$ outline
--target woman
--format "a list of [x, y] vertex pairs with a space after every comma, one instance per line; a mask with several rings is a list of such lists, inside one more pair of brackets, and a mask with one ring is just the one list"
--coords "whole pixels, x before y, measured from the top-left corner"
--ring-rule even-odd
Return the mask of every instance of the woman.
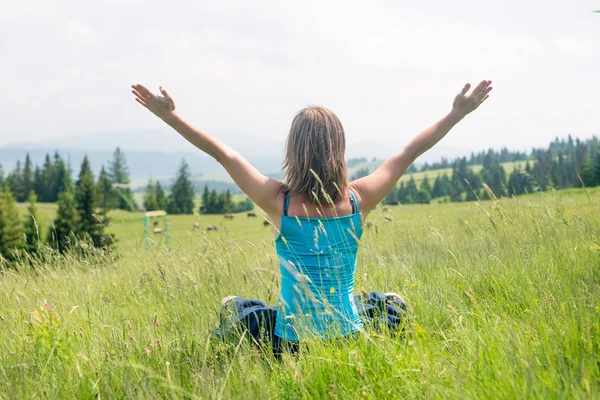
[[277, 236], [275, 240], [282, 278], [275, 328], [275, 347], [280, 349], [282, 341], [294, 349], [299, 339], [307, 338], [328, 339], [349, 336], [361, 331], [362, 325], [352, 293], [353, 289], [358, 245], [362, 232], [362, 225], [370, 213], [396, 184], [410, 164], [444, 137], [453, 126], [487, 99], [491, 90], [491, 81], [484, 80], [469, 94], [470, 84], [466, 84], [454, 100], [451, 111], [439, 121], [414, 138], [407, 147], [392, 156], [368, 176], [349, 183], [344, 159], [345, 147], [345, 134], [341, 123], [334, 113], [325, 108], [313, 106], [301, 110], [293, 120], [286, 146], [286, 155], [283, 165], [285, 173], [282, 182], [263, 175], [239, 154], [212, 136], [194, 127], [176, 113], [174, 101], [161, 86], [158, 97], [140, 84], [132, 85], [136, 101], [160, 118], [198, 148], [211, 156], [224, 167], [242, 191], [266, 213], [273, 225]]

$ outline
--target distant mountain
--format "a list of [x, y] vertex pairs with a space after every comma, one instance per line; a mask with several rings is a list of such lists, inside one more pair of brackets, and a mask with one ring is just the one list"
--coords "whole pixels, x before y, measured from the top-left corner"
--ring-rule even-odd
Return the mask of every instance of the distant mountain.
[[[83, 158], [87, 154], [96, 175], [102, 165], [106, 165], [112, 157], [112, 153], [118, 145], [125, 151], [133, 186], [142, 186], [150, 176], [166, 181], [174, 175], [183, 158], [187, 161], [196, 181], [215, 181], [232, 182], [222, 167], [210, 157], [197, 150], [175, 132], [167, 128], [156, 130], [99, 133], [80, 136], [47, 140], [39, 143], [14, 143], [0, 147], [0, 162], [6, 172], [12, 170], [18, 160], [23, 161], [28, 152], [35, 164], [41, 165], [46, 154], [57, 151], [69, 161], [75, 175]], [[274, 176], [281, 176], [281, 164], [284, 152], [284, 139], [274, 141], [239, 132], [224, 131], [211, 133], [220, 140], [230, 145], [244, 156], [262, 172]], [[386, 158], [402, 148], [395, 141], [389, 140], [384, 142], [374, 141], [364, 141], [348, 142], [346, 158], [365, 157], [369, 160]], [[467, 150], [438, 146], [418, 160], [424, 162], [438, 161], [442, 156], [452, 158], [469, 154]]]
[[[193, 174], [197, 176], [208, 175], [213, 176], [225, 173], [224, 169], [210, 157], [198, 150], [172, 130], [165, 130], [102, 133], [73, 137], [48, 140], [38, 143], [15, 143], [0, 147], [0, 162], [6, 171], [12, 170], [18, 160], [23, 161], [28, 152], [34, 164], [41, 165], [47, 153], [59, 152], [63, 158], [69, 161], [74, 172], [77, 172], [83, 157], [87, 155], [96, 175], [102, 166], [111, 160], [114, 149], [118, 146], [124, 150], [132, 179], [136, 183], [144, 181], [150, 177], [166, 179], [174, 175], [183, 158], [187, 161]], [[266, 145], [261, 144], [263, 139], [235, 132], [220, 132], [215, 135], [224, 142], [232, 146], [264, 173], [277, 173], [280, 169], [283, 153], [283, 142]]]

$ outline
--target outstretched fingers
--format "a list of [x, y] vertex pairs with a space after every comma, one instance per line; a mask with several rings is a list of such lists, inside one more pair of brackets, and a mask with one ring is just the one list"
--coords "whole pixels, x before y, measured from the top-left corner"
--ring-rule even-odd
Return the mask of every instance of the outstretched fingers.
[[486, 94], [491, 83], [492, 83], [491, 80], [482, 80], [473, 91], [473, 95], [478, 96], [482, 96]]
[[163, 86], [160, 86], [159, 89], [161, 93], [165, 98], [170, 99], [170, 97], [166, 90]]
[[464, 96], [469, 90], [471, 86], [470, 83], [466, 83], [462, 90], [461, 89], [460, 95]]

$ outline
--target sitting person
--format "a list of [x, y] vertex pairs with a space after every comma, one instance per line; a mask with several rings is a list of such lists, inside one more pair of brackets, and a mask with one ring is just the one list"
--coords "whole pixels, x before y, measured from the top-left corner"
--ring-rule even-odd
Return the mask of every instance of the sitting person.
[[392, 156], [368, 176], [349, 182], [345, 160], [345, 134], [341, 122], [333, 112], [323, 107], [311, 106], [300, 111], [293, 120], [287, 140], [284, 164], [285, 174], [282, 181], [265, 176], [240, 155], [214, 137], [194, 127], [176, 113], [174, 101], [162, 87], [158, 96], [140, 84], [132, 85], [135, 100], [164, 121], [195, 146], [211, 156], [223, 166], [243, 192], [264, 211], [274, 227], [276, 250], [280, 262], [281, 290], [275, 318], [274, 345], [279, 350], [284, 342], [288, 348], [295, 349], [299, 340], [307, 338], [328, 339], [351, 336], [360, 332], [363, 327], [353, 292], [354, 287], [357, 253], [364, 223], [370, 213], [394, 187], [407, 168], [422, 154], [443, 138], [451, 128], [488, 98], [491, 81], [482, 81], [471, 93], [468, 83], [455, 98], [450, 112], [439, 121], [414, 138], [405, 148]]

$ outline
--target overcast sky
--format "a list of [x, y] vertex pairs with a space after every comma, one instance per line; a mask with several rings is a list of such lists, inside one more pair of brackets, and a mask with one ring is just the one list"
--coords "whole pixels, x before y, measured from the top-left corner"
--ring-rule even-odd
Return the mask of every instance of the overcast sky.
[[116, 131], [155, 129], [162, 124], [134, 101], [128, 89], [131, 83], [142, 83], [154, 89], [163, 84], [174, 98], [182, 115], [209, 132], [234, 131], [283, 141], [295, 112], [308, 104], [324, 105], [339, 114], [350, 142], [375, 139], [403, 146], [412, 136], [448, 112], [453, 98], [465, 82], [493, 79], [493, 96], [444, 140], [444, 145], [476, 149], [506, 146], [517, 150], [548, 143], [553, 137], [569, 134], [585, 137], [600, 133], [600, 15], [591, 12], [600, 8], [600, 1], [507, 0], [494, 2], [470, 0], [396, 1], [303, 0], [299, 1], [157, 1], [153, 0], [45, 1], [1, 1], [0, 6], [0, 71], [3, 92], [0, 98], [0, 145], [25, 141], [37, 143], [51, 138]]

